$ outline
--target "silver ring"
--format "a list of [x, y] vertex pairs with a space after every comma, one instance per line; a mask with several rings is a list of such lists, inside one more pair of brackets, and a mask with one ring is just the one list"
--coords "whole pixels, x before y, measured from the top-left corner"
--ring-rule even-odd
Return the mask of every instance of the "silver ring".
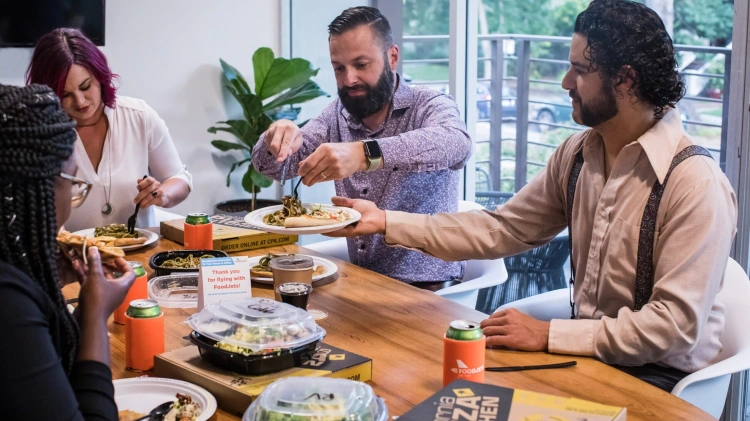
[[326, 173], [321, 172], [320, 174], [321, 178], [325, 179], [328, 177], [324, 174]]

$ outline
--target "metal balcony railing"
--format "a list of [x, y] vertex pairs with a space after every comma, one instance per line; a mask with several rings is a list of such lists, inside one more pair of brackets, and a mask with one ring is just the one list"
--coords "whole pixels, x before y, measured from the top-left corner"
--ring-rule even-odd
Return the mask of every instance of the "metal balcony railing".
[[[560, 80], [535, 79], [531, 77], [531, 63], [545, 63], [564, 68], [570, 65], [567, 60], [532, 57], [532, 43], [570, 44], [571, 38], [565, 37], [508, 34], [510, 35], [479, 35], [477, 41], [490, 43], [491, 56], [478, 58], [480, 63], [491, 62], [489, 77], [478, 78], [478, 82], [489, 82], [489, 100], [478, 100], [478, 104], [489, 102], [489, 116], [478, 119], [479, 123], [490, 123], [489, 139], [476, 140], [477, 144], [489, 144], [489, 160], [477, 160], [477, 169], [487, 175], [488, 190], [501, 190], [502, 181], [512, 181], [516, 192], [526, 184], [529, 167], [544, 167], [547, 163], [530, 160], [528, 154], [528, 146], [556, 149], [557, 145], [529, 140], [529, 127], [553, 128], [574, 131], [582, 130], [582, 126], [540, 120], [530, 118], [530, 104], [541, 106], [572, 108], [570, 103], [530, 99], [531, 85], [560, 85]], [[680, 72], [684, 77], [691, 77], [722, 79], [724, 83], [722, 99], [687, 95], [682, 100], [700, 103], [722, 103], [721, 124], [701, 121], [692, 116], [683, 120], [683, 125], [721, 128], [721, 148], [706, 146], [720, 161], [723, 170], [725, 167], [729, 81], [729, 70], [731, 66], [731, 48], [675, 45], [676, 51], [725, 56], [723, 73], [715, 74], [684, 70]], [[446, 35], [429, 36], [403, 36], [403, 43], [418, 43], [447, 42], [450, 38]], [[449, 64], [448, 58], [403, 60], [403, 64]], [[514, 116], [503, 115], [503, 101], [507, 99], [515, 101], [516, 111]], [[515, 167], [513, 177], [502, 177], [502, 162], [513, 162]], [[448, 85], [448, 80], [414, 80], [411, 84]], [[515, 83], [516, 95], [504, 97], [503, 86], [510, 81]], [[503, 137], [503, 124], [515, 124], [515, 137]], [[503, 145], [514, 141], [514, 157], [503, 157]], [[508, 75], [509, 62], [515, 62], [515, 76]], [[514, 48], [512, 53], [503, 50], [510, 41]]]

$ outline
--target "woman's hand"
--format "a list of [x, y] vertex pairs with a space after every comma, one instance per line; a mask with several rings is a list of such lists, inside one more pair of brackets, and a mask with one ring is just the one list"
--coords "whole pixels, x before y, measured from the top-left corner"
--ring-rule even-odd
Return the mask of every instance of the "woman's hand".
[[162, 183], [150, 176], [143, 179], [139, 179], [137, 183], [138, 194], [134, 200], [134, 204], [140, 203], [141, 210], [150, 206], [154, 205], [163, 207], [167, 207], [168, 199], [163, 188]]
[[376, 234], [384, 234], [386, 227], [386, 212], [378, 208], [376, 204], [370, 201], [358, 199], [350, 199], [336, 196], [332, 198], [333, 205], [351, 208], [357, 211], [362, 215], [360, 220], [341, 229], [331, 232], [322, 235], [334, 237], [351, 237]]
[[106, 320], [122, 302], [136, 277], [131, 267], [122, 257], [114, 260], [112, 269], [123, 274], [119, 278], [115, 278], [109, 268], [103, 267], [98, 249], [91, 246], [88, 250], [88, 273], [82, 283], [79, 298], [79, 305], [76, 313], [80, 321], [89, 320]]

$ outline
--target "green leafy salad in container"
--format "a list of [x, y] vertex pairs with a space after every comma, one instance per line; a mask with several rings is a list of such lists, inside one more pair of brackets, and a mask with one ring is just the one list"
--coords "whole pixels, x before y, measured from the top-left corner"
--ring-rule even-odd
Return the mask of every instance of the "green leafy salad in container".
[[243, 416], [243, 421], [386, 421], [390, 417], [384, 401], [375, 395], [371, 387], [367, 384], [346, 379], [318, 377], [288, 377], [276, 381], [267, 387], [248, 409]]
[[193, 330], [190, 341], [198, 346], [202, 357], [223, 368], [245, 374], [258, 374], [276, 371], [298, 365], [315, 351], [317, 344], [326, 334], [325, 330], [316, 324], [312, 316], [307, 312], [291, 305], [264, 298], [252, 298], [224, 301], [207, 306], [200, 312], [189, 317], [186, 322]]

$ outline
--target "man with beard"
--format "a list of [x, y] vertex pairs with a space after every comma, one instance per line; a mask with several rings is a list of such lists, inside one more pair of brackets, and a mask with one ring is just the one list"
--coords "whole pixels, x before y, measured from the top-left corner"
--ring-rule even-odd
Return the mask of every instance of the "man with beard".
[[[394, 45], [388, 21], [376, 8], [356, 7], [346, 10], [329, 25], [329, 50], [338, 88], [338, 99], [301, 129], [289, 120], [276, 120], [261, 137], [252, 154], [253, 163], [260, 172], [277, 180], [281, 179], [284, 165], [288, 165], [285, 177], [301, 176], [306, 186], [334, 179], [337, 195], [353, 199], [365, 198], [386, 209], [425, 214], [457, 211], [459, 173], [470, 156], [471, 142], [454, 101], [443, 93], [423, 87], [409, 87], [395, 71], [399, 58], [399, 47]], [[448, 262], [407, 249], [386, 247], [382, 235], [365, 235], [348, 240], [349, 257], [352, 263], [425, 289], [436, 290], [458, 283], [463, 275], [463, 265], [458, 262]]]
[[716, 301], [736, 229], [737, 209], [735, 193], [720, 168], [705, 150], [695, 146], [684, 132], [675, 106], [684, 94], [684, 83], [678, 74], [673, 44], [659, 16], [645, 5], [625, 0], [595, 0], [577, 17], [570, 53], [570, 67], [561, 84], [573, 99], [573, 120], [592, 128], [569, 137], [552, 155], [545, 170], [498, 210], [426, 216], [381, 210], [368, 201], [334, 198], [334, 203], [352, 207], [363, 213], [360, 222], [330, 235], [384, 234], [387, 244], [405, 246], [446, 260], [493, 259], [515, 254], [545, 244], [567, 227], [571, 236], [571, 319], [546, 321], [537, 320], [512, 309], [497, 312], [481, 323], [489, 345], [594, 357], [668, 391], [687, 374], [709, 366], [721, 351], [720, 337], [724, 325], [723, 305]]

